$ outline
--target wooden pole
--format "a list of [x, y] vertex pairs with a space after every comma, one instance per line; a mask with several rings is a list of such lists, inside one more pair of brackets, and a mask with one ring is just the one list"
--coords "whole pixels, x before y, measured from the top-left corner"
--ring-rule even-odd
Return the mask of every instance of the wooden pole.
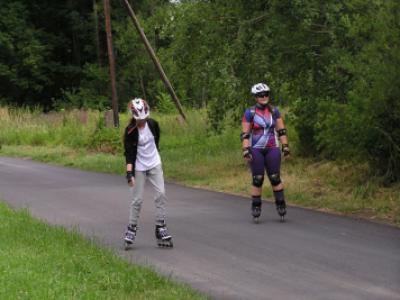
[[110, 7], [109, 0], [104, 0], [104, 10], [106, 27], [107, 43], [109, 63], [109, 67], [112, 92], [112, 104], [114, 124], [115, 127], [119, 127], [118, 103], [117, 93], [116, 89], [115, 68], [115, 60], [113, 51], [112, 34], [111, 30]]
[[130, 17], [144, 44], [155, 66], [161, 77], [161, 78], [170, 94], [175, 104], [175, 105], [183, 119], [186, 121], [186, 118], [179, 100], [174, 90], [163, 69], [157, 57], [146, 36], [137, 19], [135, 14], [128, 1], [129, 0], [124, 0], [124, 3]]

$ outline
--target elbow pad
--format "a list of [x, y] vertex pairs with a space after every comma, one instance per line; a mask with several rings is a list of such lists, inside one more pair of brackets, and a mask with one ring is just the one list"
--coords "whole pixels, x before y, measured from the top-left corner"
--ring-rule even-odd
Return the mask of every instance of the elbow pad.
[[284, 136], [288, 133], [287, 132], [286, 128], [281, 129], [277, 130], [277, 131], [279, 137]]
[[246, 139], [249, 139], [250, 138], [250, 134], [248, 133], [242, 132], [240, 135], [241, 142], [242, 141]]

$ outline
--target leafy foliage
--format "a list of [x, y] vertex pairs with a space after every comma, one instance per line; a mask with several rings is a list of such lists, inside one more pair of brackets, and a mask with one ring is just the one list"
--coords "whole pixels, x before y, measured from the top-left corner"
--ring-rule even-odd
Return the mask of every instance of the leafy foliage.
[[160, 93], [157, 98], [157, 108], [156, 106], [157, 111], [161, 113], [170, 114], [175, 112], [175, 107], [173, 102], [168, 94], [164, 93]]
[[44, 34], [39, 30], [31, 29], [26, 8], [21, 2], [9, 2], [0, 7], [0, 15], [3, 16], [0, 20], [0, 101], [5, 103], [13, 101], [17, 104], [27, 104], [34, 105], [37, 100], [37, 95], [42, 93], [49, 81], [49, 79], [46, 74], [46, 63], [45, 59], [49, 49], [40, 40], [40, 36]]
[[[134, 2], [133, 6], [148, 38], [156, 52], [180, 99], [186, 107], [206, 108], [209, 122], [213, 131], [220, 132], [231, 123], [238, 124], [245, 107], [253, 104], [249, 91], [251, 85], [257, 82], [267, 82], [272, 89], [273, 105], [290, 106], [299, 140], [297, 152], [307, 156], [335, 159], [367, 161], [374, 171], [388, 182], [398, 181], [400, 177], [399, 88], [400, 53], [399, 48], [399, 20], [400, 2], [393, 0], [308, 1], [292, 0], [183, 1], [152, 0]], [[31, 1], [15, 0], [0, 7], [0, 103], [23, 105], [40, 105], [46, 109], [78, 107], [104, 109], [109, 108], [110, 94], [103, 16], [101, 1]], [[113, 36], [117, 67], [118, 94], [121, 108], [132, 97], [145, 97], [151, 105], [167, 112], [171, 110], [163, 85], [123, 6], [116, 1], [112, 3]]]

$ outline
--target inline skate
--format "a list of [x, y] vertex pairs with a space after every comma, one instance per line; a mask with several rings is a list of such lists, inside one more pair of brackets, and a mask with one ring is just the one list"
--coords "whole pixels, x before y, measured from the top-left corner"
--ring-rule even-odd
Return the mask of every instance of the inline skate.
[[155, 236], [157, 240], [157, 245], [160, 247], [165, 247], [172, 248], [173, 246], [172, 237], [168, 232], [165, 222], [161, 222], [160, 224], [156, 225], [155, 230]]
[[261, 214], [261, 210], [262, 202], [260, 197], [253, 197], [252, 200], [251, 211], [253, 218], [254, 223], [258, 223], [259, 222], [259, 218]]
[[136, 237], [137, 227], [136, 225], [130, 224], [129, 224], [125, 233], [124, 243], [125, 247], [125, 250], [128, 250], [132, 247]]
[[284, 200], [280, 200], [275, 202], [277, 211], [279, 216], [280, 216], [281, 220], [281, 222], [284, 222], [284, 218], [287, 212], [286, 209], [286, 204]]

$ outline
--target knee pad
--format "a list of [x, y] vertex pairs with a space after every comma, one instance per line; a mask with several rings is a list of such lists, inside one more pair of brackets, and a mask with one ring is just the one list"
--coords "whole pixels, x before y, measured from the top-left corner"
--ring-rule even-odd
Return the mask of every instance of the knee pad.
[[280, 174], [278, 173], [273, 173], [275, 174], [270, 174], [268, 175], [270, 182], [272, 186], [276, 186], [280, 184], [281, 183]]
[[261, 187], [263, 184], [264, 179], [264, 175], [254, 175], [253, 178], [253, 186], [257, 187]]

